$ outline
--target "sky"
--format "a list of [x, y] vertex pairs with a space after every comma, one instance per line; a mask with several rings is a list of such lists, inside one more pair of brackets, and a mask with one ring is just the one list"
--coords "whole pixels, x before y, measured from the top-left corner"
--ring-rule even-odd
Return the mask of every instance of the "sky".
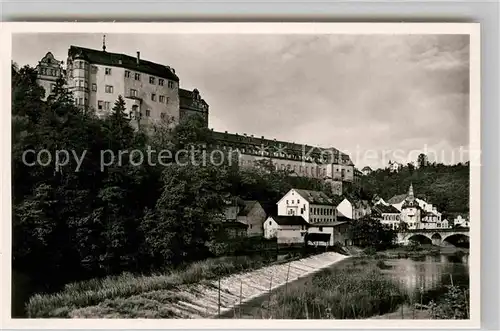
[[[447, 164], [467, 161], [469, 141], [469, 37], [465, 35], [341, 35], [337, 34], [307, 35], [174, 34], [154, 35], [106, 34], [106, 51], [134, 56], [138, 50], [142, 53], [140, 58], [173, 67], [180, 78], [181, 87], [187, 89], [197, 88], [209, 106], [209, 126], [215, 130], [256, 136], [324, 147], [334, 147], [349, 154], [359, 169], [367, 165], [375, 169], [387, 166], [389, 159], [405, 163], [416, 159], [420, 152], [427, 154], [430, 160]], [[66, 62], [68, 47], [73, 45], [97, 49], [102, 49], [102, 34], [19, 34], [13, 36], [13, 60], [21, 66], [27, 64], [34, 66], [50, 50], [58, 60]]]

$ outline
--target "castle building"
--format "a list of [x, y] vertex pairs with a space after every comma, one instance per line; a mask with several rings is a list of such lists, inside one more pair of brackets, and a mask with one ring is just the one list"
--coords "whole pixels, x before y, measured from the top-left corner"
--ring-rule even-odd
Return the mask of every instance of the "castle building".
[[223, 151], [233, 151], [239, 153], [239, 163], [240, 167], [253, 167], [260, 160], [271, 160], [276, 169], [283, 170], [288, 169], [295, 176], [321, 179], [330, 184], [334, 194], [342, 194], [343, 183], [352, 183], [354, 180], [354, 165], [349, 156], [334, 148], [322, 148], [276, 140], [266, 139], [263, 135], [259, 138], [252, 135], [212, 131], [213, 138], [216, 142], [214, 148]]
[[52, 93], [56, 85], [56, 83], [59, 78], [64, 76], [64, 71], [62, 66], [63, 62], [57, 60], [51, 52], [48, 52], [39, 62], [36, 68], [37, 72], [37, 80], [38, 84], [44, 88], [46, 93], [45, 94], [44, 101]]
[[180, 113], [180, 121], [181, 121], [190, 116], [196, 115], [200, 115], [204, 120], [208, 128], [208, 117], [209, 105], [201, 97], [199, 92], [196, 88], [192, 91], [184, 89], [179, 89]]
[[[197, 89], [189, 90], [179, 88], [179, 80], [174, 68], [142, 59], [139, 51], [135, 57], [118, 53], [107, 52], [104, 38], [102, 50], [91, 49], [77, 46], [69, 46], [65, 71], [62, 67], [62, 62], [57, 61], [50, 51], [38, 64], [39, 83], [49, 92], [54, 88], [57, 78], [62, 76], [66, 78], [68, 90], [72, 92], [76, 105], [95, 112], [98, 117], [104, 117], [111, 113], [114, 104], [120, 95], [124, 98], [126, 111], [134, 127], [145, 127], [156, 122], [167, 121], [170, 125], [175, 125], [185, 118], [200, 114], [208, 128], [209, 106]], [[361, 177], [355, 175], [354, 165], [349, 156], [332, 147], [324, 148], [268, 139], [251, 136], [211, 131], [216, 145], [211, 147], [225, 152], [237, 151], [239, 155], [239, 163], [241, 167], [253, 166], [257, 160], [271, 159], [276, 169], [288, 169], [296, 176], [321, 179], [330, 184], [333, 193], [341, 195], [345, 184], [353, 182]]]
[[73, 92], [76, 105], [95, 110], [97, 116], [102, 117], [110, 113], [119, 94], [125, 99], [126, 111], [135, 124], [139, 125], [143, 124], [147, 125], [155, 121], [168, 120], [174, 122], [179, 122], [179, 79], [173, 68], [141, 59], [138, 51], [136, 57], [121, 54], [107, 52], [103, 42], [103, 50], [97, 50], [74, 46], [70, 46], [68, 53], [66, 78], [69, 90]]

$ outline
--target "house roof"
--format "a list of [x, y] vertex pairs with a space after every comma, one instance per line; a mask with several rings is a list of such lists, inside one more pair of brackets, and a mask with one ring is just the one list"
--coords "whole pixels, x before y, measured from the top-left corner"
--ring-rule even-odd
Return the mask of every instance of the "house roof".
[[379, 204], [373, 207], [373, 208], [377, 210], [381, 213], [391, 213], [400, 214], [400, 212], [398, 209], [391, 205], [387, 205]]
[[310, 223], [309, 226], [312, 227], [333, 227], [341, 225], [349, 222], [351, 220], [347, 218], [344, 218], [346, 219], [342, 221], [328, 222], [320, 222]]
[[258, 201], [254, 200], [244, 200], [243, 202], [243, 206], [241, 207], [239, 211], [238, 216], [247, 216], [248, 214], [257, 203], [258, 205]]
[[273, 202], [259, 202], [264, 210], [267, 216], [273, 216], [277, 215], [277, 204]]
[[313, 204], [328, 205], [332, 205], [334, 204], [333, 200], [328, 197], [324, 192], [300, 189], [293, 189], [299, 194], [310, 203]]
[[140, 59], [138, 64], [136, 57], [118, 53], [110, 53], [110, 52], [92, 49], [76, 46], [70, 46], [68, 52], [68, 56], [76, 58], [82, 58], [92, 63], [120, 67], [153, 75], [179, 82], [179, 77], [175, 74], [173, 69], [167, 66]]
[[310, 224], [305, 221], [303, 217], [299, 216], [272, 216], [272, 219], [279, 225], [303, 225], [307, 226]]
[[331, 199], [333, 203], [334, 206], [338, 206], [344, 199], [344, 197], [340, 195], [334, 195]]
[[366, 166], [362, 168], [362, 171], [372, 171], [372, 169], [368, 166]]
[[408, 195], [407, 193], [403, 194], [396, 195], [390, 198], [387, 202], [390, 204], [396, 204], [400, 203], [404, 201]]
[[337, 216], [337, 218], [338, 222], [343, 223], [345, 223], [348, 222], [353, 220], [343, 215], [340, 216]]

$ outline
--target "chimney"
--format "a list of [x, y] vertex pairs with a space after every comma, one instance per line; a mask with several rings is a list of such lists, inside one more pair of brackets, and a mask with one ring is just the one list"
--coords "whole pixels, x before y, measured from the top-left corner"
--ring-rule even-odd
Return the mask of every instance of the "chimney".
[[141, 52], [137, 51], [137, 63], [139, 66], [140, 62], [140, 53]]

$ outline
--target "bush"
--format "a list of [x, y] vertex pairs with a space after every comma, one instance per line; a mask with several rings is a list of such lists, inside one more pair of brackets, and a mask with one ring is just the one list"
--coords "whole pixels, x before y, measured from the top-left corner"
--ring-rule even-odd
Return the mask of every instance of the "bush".
[[432, 317], [436, 319], [470, 319], [469, 300], [469, 295], [468, 290], [460, 288], [459, 286], [447, 285], [447, 292], [443, 296], [437, 303], [432, 301], [429, 304], [429, 309]]
[[[330, 318], [343, 319], [365, 318], [394, 311], [403, 301], [403, 296], [397, 284], [388, 279], [374, 266], [358, 266], [358, 259], [354, 259], [351, 263], [339, 269], [330, 269], [320, 272], [305, 284], [281, 290], [272, 298], [271, 318], [295, 319], [299, 318], [320, 319], [326, 319]], [[364, 258], [360, 260], [366, 262]]]

